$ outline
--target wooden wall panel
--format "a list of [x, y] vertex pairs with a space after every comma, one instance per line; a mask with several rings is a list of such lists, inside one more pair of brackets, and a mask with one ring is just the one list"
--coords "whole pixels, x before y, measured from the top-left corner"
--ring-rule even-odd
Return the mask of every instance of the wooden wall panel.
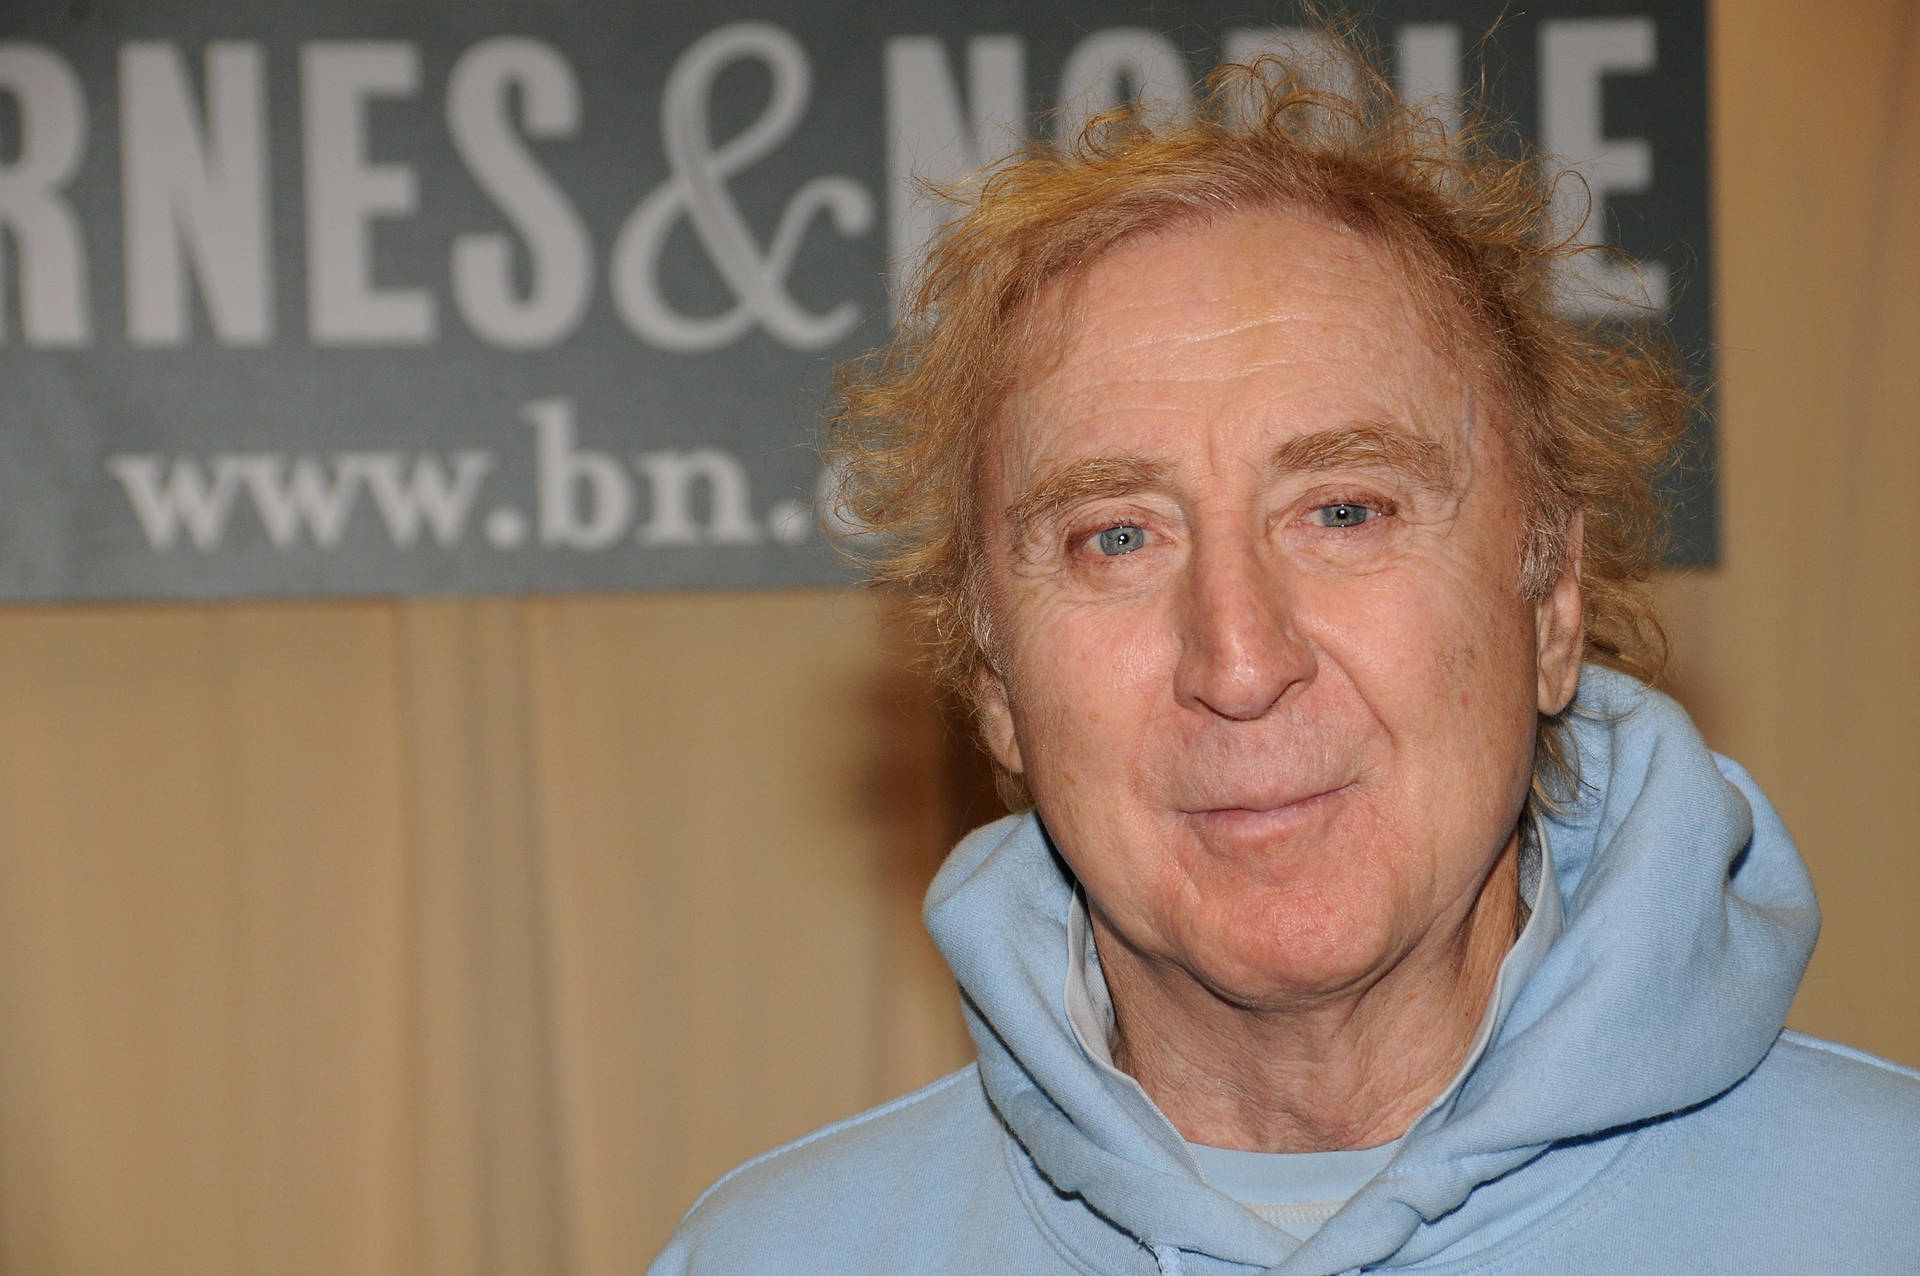
[[1753, 771], [1799, 838], [1821, 893], [1827, 923], [1792, 1023], [1913, 1064], [1920, 1064], [1920, 930], [1909, 919], [1920, 902], [1920, 597], [1920, 239], [1920, 5], [1884, 0], [1824, 10], [1780, 3], [1719, 5], [1713, 19], [1722, 445], [1724, 564], [1670, 588], [1680, 655], [1678, 688], [1713, 743]]
[[432, 1276], [482, 1272], [571, 1271], [559, 1081], [552, 1039], [554, 987], [548, 844], [540, 816], [524, 604], [514, 600], [402, 603], [392, 606], [394, 732], [401, 743], [402, 826], [406, 847], [407, 961], [393, 973], [408, 995], [408, 1036], [405, 1084], [409, 1270]]
[[403, 940], [400, 882], [403, 856], [383, 616], [366, 608], [309, 606], [238, 609], [173, 608], [8, 612], [0, 633], [0, 972], [0, 1270], [24, 1272], [282, 1273], [392, 1270], [402, 1225], [394, 1210], [404, 1014], [395, 972]]
[[957, 1065], [964, 1057], [950, 982], [916, 923], [924, 877], [903, 884], [895, 865], [929, 863], [938, 826], [938, 725], [919, 686], [889, 671], [877, 649], [877, 608], [866, 596], [817, 593], [540, 601], [528, 605], [544, 834], [550, 855], [557, 960], [556, 1045], [565, 1065], [571, 1199], [586, 1272], [631, 1271], [635, 1255], [651, 1251], [699, 1191], [739, 1160]]

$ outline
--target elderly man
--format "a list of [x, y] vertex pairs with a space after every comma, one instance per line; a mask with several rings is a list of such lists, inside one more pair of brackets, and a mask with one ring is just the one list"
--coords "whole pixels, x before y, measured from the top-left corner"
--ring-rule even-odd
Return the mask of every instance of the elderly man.
[[656, 1272], [1213, 1273], [1217, 1272], [1920, 1272], [1920, 1076], [1781, 1028], [1818, 927], [1809, 881], [1786, 831], [1746, 774], [1707, 751], [1679, 708], [1630, 676], [1658, 665], [1657, 633], [1638, 591], [1652, 562], [1650, 471], [1672, 447], [1688, 407], [1665, 362], [1624, 332], [1583, 329], [1555, 317], [1556, 239], [1540, 176], [1471, 137], [1443, 139], [1364, 74], [1352, 99], [1313, 93], [1273, 67], [1221, 81], [1200, 120], [1172, 128], [1108, 119], [1069, 154], [1031, 153], [999, 171], [933, 253], [915, 314], [890, 352], [850, 374], [835, 434], [852, 514], [874, 531], [876, 573], [920, 600], [946, 674], [973, 697], [988, 747], [1025, 812], [970, 835], [931, 887], [926, 918], [960, 984], [979, 1062], [931, 1087], [749, 1163], [695, 1205]]

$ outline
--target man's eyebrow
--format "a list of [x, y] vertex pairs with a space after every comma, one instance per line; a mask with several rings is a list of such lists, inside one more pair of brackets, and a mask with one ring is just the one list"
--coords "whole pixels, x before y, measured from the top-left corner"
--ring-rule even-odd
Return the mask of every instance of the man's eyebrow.
[[1124, 454], [1089, 458], [1049, 474], [1027, 488], [1005, 510], [1015, 545], [1026, 541], [1038, 526], [1074, 505], [1088, 500], [1126, 496], [1165, 484], [1170, 470], [1165, 463]]
[[1374, 467], [1398, 471], [1425, 488], [1442, 493], [1451, 491], [1457, 486], [1457, 451], [1441, 440], [1373, 424], [1363, 424], [1325, 429], [1289, 439], [1274, 450], [1268, 461], [1268, 473], [1279, 476], [1343, 468]]
[[[1275, 476], [1343, 468], [1376, 467], [1404, 473], [1415, 482], [1440, 493], [1454, 489], [1456, 476], [1456, 450], [1438, 440], [1375, 424], [1329, 428], [1289, 439], [1272, 452], [1266, 467]], [[1171, 471], [1169, 464], [1129, 454], [1099, 456], [1071, 464], [1036, 481], [1007, 506], [1006, 514], [1016, 545], [1027, 540], [1039, 526], [1075, 505], [1089, 500], [1122, 497], [1166, 485]]]

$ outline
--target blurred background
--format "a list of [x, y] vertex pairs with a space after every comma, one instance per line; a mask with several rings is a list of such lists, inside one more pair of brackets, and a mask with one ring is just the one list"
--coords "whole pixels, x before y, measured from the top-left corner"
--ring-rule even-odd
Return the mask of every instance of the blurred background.
[[[957, 833], [998, 813], [968, 733], [928, 691], [887, 602], [852, 587], [546, 594], [537, 586], [492, 596], [10, 604], [0, 615], [0, 1273], [48, 1274], [629, 1273], [640, 1270], [702, 1187], [744, 1157], [933, 1078], [971, 1058], [947, 974], [920, 930], [919, 896]], [[1813, 868], [1827, 923], [1791, 1023], [1915, 1066], [1920, 1059], [1920, 236], [1920, 17], [1900, 0], [1827, 6], [1723, 0], [1707, 9], [1719, 527], [1718, 562], [1662, 578], [1676, 654], [1670, 684], [1714, 746], [1745, 764], [1773, 797]]]

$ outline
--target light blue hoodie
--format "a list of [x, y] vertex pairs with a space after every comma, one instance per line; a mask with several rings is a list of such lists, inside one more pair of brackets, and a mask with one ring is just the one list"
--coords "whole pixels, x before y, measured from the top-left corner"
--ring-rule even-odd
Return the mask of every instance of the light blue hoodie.
[[655, 1275], [785, 1273], [1327, 1274], [1369, 1269], [1439, 1273], [1920, 1273], [1920, 1074], [1780, 1029], [1819, 927], [1807, 870], [1771, 806], [1740, 767], [1709, 752], [1678, 705], [1624, 676], [1588, 667], [1575, 720], [1584, 800], [1544, 823], [1544, 877], [1527, 930], [1506, 960], [1477, 1045], [1450, 1087], [1408, 1131], [1393, 1162], [1304, 1244], [1207, 1186], [1180, 1136], [1134, 1082], [1091, 1059], [1066, 1015], [1073, 882], [1032, 815], [1007, 818], [971, 834], [953, 853], [928, 892], [927, 923], [960, 984], [979, 1062], [912, 1095], [809, 1136], [736, 1169], [697, 1202], [651, 1270]]

